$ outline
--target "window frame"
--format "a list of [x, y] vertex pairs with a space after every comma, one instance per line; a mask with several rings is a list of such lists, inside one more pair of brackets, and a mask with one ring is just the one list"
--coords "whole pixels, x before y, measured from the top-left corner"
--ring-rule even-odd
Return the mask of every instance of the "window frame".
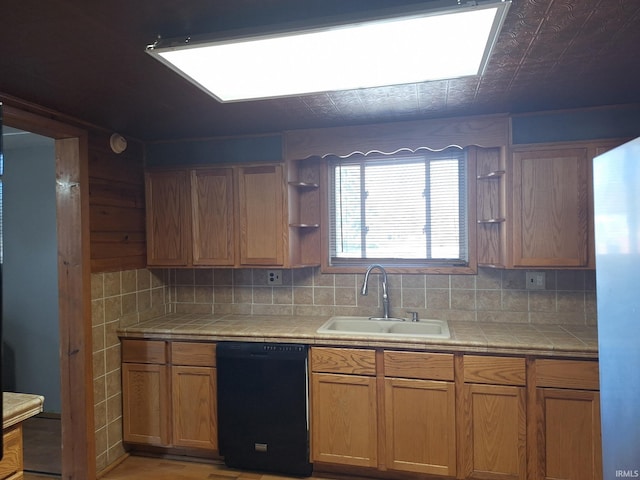
[[[476, 235], [477, 216], [476, 207], [476, 147], [469, 147], [464, 149], [466, 153], [467, 161], [466, 169], [467, 173], [466, 185], [467, 203], [468, 261], [467, 265], [440, 264], [436, 262], [429, 264], [399, 262], [395, 259], [371, 259], [370, 263], [382, 263], [388, 273], [417, 274], [477, 274]], [[329, 160], [326, 156], [323, 165], [323, 178], [321, 192], [322, 200], [321, 245], [322, 254], [321, 273], [363, 273], [366, 269], [366, 261], [358, 265], [331, 265], [330, 260], [331, 249], [330, 245], [331, 225], [330, 213], [331, 195], [331, 169]], [[419, 152], [411, 150], [407, 152], [409, 156]]]

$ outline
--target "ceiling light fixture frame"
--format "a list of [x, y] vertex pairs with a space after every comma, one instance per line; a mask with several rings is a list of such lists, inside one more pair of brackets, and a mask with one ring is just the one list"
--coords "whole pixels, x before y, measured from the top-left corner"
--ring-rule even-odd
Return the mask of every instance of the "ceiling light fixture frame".
[[[313, 94], [331, 91], [378, 87], [484, 74], [512, 0], [438, 0], [434, 2], [366, 12], [360, 15], [352, 14], [315, 19], [313, 24], [297, 22], [165, 39], [161, 37], [145, 48], [148, 54], [222, 103]], [[436, 21], [441, 24], [454, 14], [470, 18], [470, 14], [481, 14], [488, 18], [489, 12], [494, 13], [489, 26], [484, 27], [487, 37], [479, 59], [471, 71], [443, 78], [429, 78], [428, 74], [417, 73], [408, 81], [387, 80], [385, 74], [407, 70], [417, 70], [437, 61], [427, 55], [443, 48], [446, 43], [438, 41], [437, 50], [414, 45], [416, 61], [398, 59], [399, 49], [390, 53], [391, 59], [382, 59], [381, 49], [363, 53], [360, 60], [359, 51], [337, 67], [319, 66], [323, 61], [317, 51], [307, 52], [288, 51], [296, 59], [285, 55], [264, 61], [274, 64], [261, 63], [264, 58], [283, 39], [294, 38], [297, 45], [302, 45], [307, 38], [316, 37], [325, 42], [322, 48], [329, 51], [332, 58], [347, 48], [345, 34], [353, 28], [359, 31], [374, 28], [383, 35], [391, 31], [384, 28], [400, 21]], [[307, 78], [327, 73], [329, 77], [346, 76], [350, 68], [360, 72], [370, 69], [380, 77], [379, 83], [367, 84], [371, 79], [357, 80], [346, 88], [332, 84], [304, 88], [300, 86]], [[443, 35], [461, 42], [458, 49], [478, 49], [478, 45], [459, 37], [467, 33], [463, 29]], [[231, 90], [244, 85], [268, 88], [260, 93], [244, 95]], [[209, 52], [209, 58], [192, 60], [190, 64], [178, 59], [179, 55], [193, 56], [196, 51]], [[293, 91], [285, 91], [278, 83], [288, 79], [293, 79]], [[333, 48], [329, 47], [328, 35], [337, 34], [343, 36]], [[251, 60], [239, 60], [239, 54], [252, 51], [258, 57]], [[286, 71], [290, 62], [302, 64], [298, 72], [294, 69]], [[443, 55], [443, 63], [455, 64], [455, 60]], [[226, 50], [230, 53], [210, 55], [214, 51]], [[268, 45], [260, 55], [259, 45], [264, 43]], [[368, 41], [363, 41], [359, 48], [367, 49]], [[268, 90], [271, 79], [277, 88]], [[229, 48], [244, 49], [243, 53]], [[387, 44], [394, 45], [387, 39]]]

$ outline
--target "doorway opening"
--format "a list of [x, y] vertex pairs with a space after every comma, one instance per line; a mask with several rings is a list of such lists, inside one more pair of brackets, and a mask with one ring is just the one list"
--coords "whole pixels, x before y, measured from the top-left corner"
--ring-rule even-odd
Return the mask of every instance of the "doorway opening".
[[47, 137], [8, 127], [3, 127], [3, 146], [4, 166], [2, 187], [3, 257], [3, 391], [43, 395], [45, 399], [43, 413], [26, 421], [23, 426], [24, 470], [61, 476], [61, 433], [60, 354], [58, 289], [55, 163], [55, 141]]
[[95, 480], [96, 474], [93, 405], [93, 385], [91, 339], [90, 268], [88, 205], [88, 157], [87, 134], [85, 130], [57, 121], [48, 111], [43, 115], [31, 113], [35, 107], [31, 106], [28, 111], [4, 104], [3, 109], [4, 125], [55, 139], [55, 196], [57, 233], [58, 305], [60, 348], [60, 378], [62, 457], [62, 477], [75, 480]]

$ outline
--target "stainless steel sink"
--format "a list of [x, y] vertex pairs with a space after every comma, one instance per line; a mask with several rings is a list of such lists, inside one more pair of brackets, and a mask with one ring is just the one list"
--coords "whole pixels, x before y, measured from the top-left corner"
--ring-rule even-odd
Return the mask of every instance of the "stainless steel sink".
[[427, 319], [414, 322], [398, 318], [386, 319], [352, 316], [337, 316], [332, 317], [317, 330], [318, 333], [333, 334], [360, 334], [369, 336], [396, 338], [394, 337], [431, 338], [437, 338], [446, 339], [450, 338], [450, 333], [447, 321], [439, 320]]

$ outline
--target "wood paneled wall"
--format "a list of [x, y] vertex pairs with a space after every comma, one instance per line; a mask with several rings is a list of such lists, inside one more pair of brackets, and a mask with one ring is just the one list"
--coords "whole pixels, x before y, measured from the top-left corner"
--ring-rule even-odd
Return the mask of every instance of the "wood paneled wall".
[[114, 154], [110, 148], [108, 133], [93, 133], [89, 134], [89, 161], [91, 269], [92, 273], [142, 268], [146, 265], [144, 178], [144, 144], [128, 139], [128, 147], [122, 154]]

